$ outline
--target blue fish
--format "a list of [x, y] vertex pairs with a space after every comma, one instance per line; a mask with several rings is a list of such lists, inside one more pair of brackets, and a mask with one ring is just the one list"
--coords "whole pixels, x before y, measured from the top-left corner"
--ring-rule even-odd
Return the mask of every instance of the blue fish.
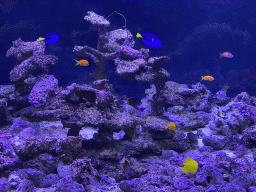
[[48, 44], [52, 44], [57, 42], [59, 39], [59, 37], [57, 33], [56, 32], [52, 32], [47, 34], [43, 37], [39, 37], [38, 41], [39, 39], [39, 41], [43, 41]]
[[137, 33], [136, 37], [139, 38], [141, 38], [142, 42], [146, 45], [152, 48], [157, 48], [161, 47], [161, 40], [156, 36], [152, 34], [142, 34], [142, 35], [138, 33]]

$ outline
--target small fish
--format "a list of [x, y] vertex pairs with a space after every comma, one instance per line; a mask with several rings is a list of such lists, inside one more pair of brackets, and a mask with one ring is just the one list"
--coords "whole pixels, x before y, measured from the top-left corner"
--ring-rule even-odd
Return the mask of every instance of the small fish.
[[194, 143], [197, 139], [196, 140], [196, 136], [193, 132], [189, 132], [187, 135], [187, 140], [192, 143]]
[[220, 52], [220, 57], [218, 58], [223, 58], [221, 57], [228, 58], [233, 58], [233, 55], [229, 52], [222, 52], [221, 54]]
[[129, 161], [127, 159], [123, 159], [124, 164], [122, 165], [121, 166], [121, 167], [124, 172], [124, 174], [128, 181], [130, 179], [131, 173], [131, 169]]
[[209, 81], [213, 81], [215, 79], [211, 76], [200, 76], [202, 77], [201, 81], [204, 80]]
[[141, 100], [137, 98], [127, 98], [128, 105], [133, 107], [136, 108], [140, 105], [142, 104]]
[[75, 59], [74, 60], [76, 61], [76, 65], [75, 66], [79, 65], [84, 66], [88, 66], [89, 64], [90, 63], [86, 60], [79, 60], [79, 61]]
[[44, 41], [45, 43], [50, 44], [56, 43], [59, 39], [59, 37], [57, 33], [56, 32], [52, 32], [47, 34], [43, 37], [39, 37], [38, 40], [40, 41]]
[[146, 45], [152, 48], [157, 48], [161, 47], [161, 43], [160, 39], [156, 36], [152, 34], [142, 34], [142, 35], [139, 33], [137, 33], [136, 37], [139, 38], [141, 38], [142, 42]]
[[198, 168], [198, 163], [194, 160], [189, 157], [185, 160], [187, 161], [183, 164], [182, 170], [183, 172], [187, 172], [193, 174], [195, 174]]
[[167, 129], [171, 130], [175, 130], [176, 129], [176, 125], [172, 122], [170, 123], [168, 123], [167, 128]]

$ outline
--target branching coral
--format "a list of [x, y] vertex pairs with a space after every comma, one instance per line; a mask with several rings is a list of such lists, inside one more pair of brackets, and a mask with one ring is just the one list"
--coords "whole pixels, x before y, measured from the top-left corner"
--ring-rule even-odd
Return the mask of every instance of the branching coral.
[[[160, 90], [164, 87], [165, 79], [170, 76], [168, 72], [161, 68], [161, 63], [169, 60], [169, 57], [165, 56], [157, 57], [149, 57], [149, 50], [143, 49], [137, 50], [133, 49], [134, 43], [135, 43], [132, 35], [126, 27], [126, 21], [125, 24], [124, 29], [119, 29], [108, 32], [107, 28], [110, 24], [108, 20], [105, 19], [101, 16], [93, 12], [89, 11], [87, 16], [85, 16], [84, 20], [91, 22], [98, 31], [99, 38], [98, 41], [97, 50], [93, 48], [86, 46], [74, 46], [74, 52], [78, 55], [84, 57], [89, 57], [93, 60], [96, 65], [95, 71], [93, 76], [95, 81], [96, 81], [108, 78], [105, 72], [105, 65], [107, 64], [107, 60], [114, 60], [116, 67], [116, 73], [122, 76], [126, 79], [131, 80], [136, 80], [140, 82], [155, 84], [157, 92], [154, 97], [153, 108], [153, 114], [162, 114], [165, 101]], [[118, 13], [123, 16], [122, 14]]]
[[58, 61], [58, 57], [53, 55], [44, 55], [45, 45], [45, 43], [41, 41], [41, 42], [37, 41], [33, 42], [25, 42], [20, 39], [22, 38], [20, 38], [15, 41], [13, 41], [13, 46], [7, 51], [6, 55], [7, 57], [12, 56], [14, 56], [17, 60], [17, 64], [14, 68], [10, 73], [10, 80], [15, 83], [15, 90], [20, 92], [24, 92], [25, 91], [20, 89], [27, 87], [25, 85], [25, 84], [24, 80], [28, 79], [32, 74], [33, 72], [37, 70], [42, 69], [42, 70], [44, 74], [48, 73], [50, 65], [55, 65]]

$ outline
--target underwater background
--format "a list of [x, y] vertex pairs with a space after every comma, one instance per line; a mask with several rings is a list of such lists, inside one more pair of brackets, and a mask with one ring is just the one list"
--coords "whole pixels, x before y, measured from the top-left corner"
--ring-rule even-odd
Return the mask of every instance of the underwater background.
[[256, 192], [256, 45], [256, 3], [252, 0], [101, 0], [64, 0], [60, 1], [48, 0], [1, 0], [0, 5], [0, 172], [0, 192], [122, 192], [235, 192]]
[[[149, 48], [151, 56], [165, 55], [170, 57], [170, 61], [164, 63], [163, 67], [171, 74], [169, 80], [179, 83], [192, 85], [201, 80], [201, 76], [210, 75], [216, 79], [212, 82], [202, 82], [211, 90], [216, 91], [226, 84], [230, 86], [228, 94], [234, 96], [243, 90], [255, 95], [256, 72], [254, 63], [255, 59], [255, 40], [254, 33], [256, 22], [255, 10], [256, 6], [253, 0], [197, 0], [193, 1], [165, 0], [158, 1], [150, 0], [106, 0], [96, 1], [90, 0], [84, 1], [80, 0], [70, 1], [52, 1], [6, 0], [1, 3], [1, 24], [0, 31], [1, 57], [0, 84], [9, 84], [9, 72], [15, 63], [15, 59], [5, 57], [6, 52], [14, 40], [20, 37], [25, 41], [34, 41], [39, 37], [54, 31], [60, 35], [58, 43], [46, 46], [46, 53], [58, 56], [60, 62], [52, 67], [49, 73], [54, 75], [59, 81], [59, 86], [67, 86], [74, 82], [79, 83], [89, 83], [92, 79], [89, 74], [94, 70], [94, 63], [89, 59], [90, 65], [82, 69], [74, 66], [74, 58], [77, 58], [72, 50], [75, 45], [87, 45], [96, 49], [98, 36], [88, 22], [84, 22], [83, 18], [89, 10], [106, 17], [114, 11], [121, 13], [126, 17], [126, 24], [135, 38], [136, 33], [148, 32], [158, 36], [162, 42], [162, 47], [155, 49], [148, 47], [142, 43], [140, 39], [135, 39], [135, 49], [144, 48]], [[140, 89], [148, 88], [148, 85], [144, 85], [137, 82], [137, 89], [132, 88], [134, 95], [130, 95], [130, 87], [135, 82], [124, 81], [122, 77], [115, 75], [114, 63], [110, 61], [106, 67], [107, 74], [117, 93], [124, 94], [133, 97], [142, 97]], [[121, 16], [116, 14], [108, 18], [111, 23], [110, 30], [124, 27], [124, 20]], [[229, 51], [235, 56], [231, 59], [219, 59], [219, 52]]]

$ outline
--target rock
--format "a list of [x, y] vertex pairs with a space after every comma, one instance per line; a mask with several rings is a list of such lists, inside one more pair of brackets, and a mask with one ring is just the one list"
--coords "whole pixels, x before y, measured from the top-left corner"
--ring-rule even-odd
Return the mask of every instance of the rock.
[[74, 192], [74, 191], [78, 192], [82, 192], [86, 191], [83, 186], [82, 184], [78, 184], [78, 183], [72, 180], [71, 176], [67, 176], [62, 179], [57, 182], [56, 187], [57, 191], [66, 192]]
[[11, 188], [10, 184], [6, 178], [5, 177], [1, 177], [3, 178], [0, 178], [0, 191], [3, 192], [9, 192]]
[[31, 192], [33, 191], [35, 186], [33, 182], [30, 180], [24, 179], [19, 185], [17, 189], [17, 192]]
[[235, 134], [237, 134], [252, 125], [256, 122], [256, 108], [252, 106], [250, 106], [249, 101], [249, 96], [246, 92], [242, 92], [242, 93], [236, 96], [236, 98], [225, 106], [221, 107], [214, 107], [212, 111], [211, 120], [209, 123], [208, 127], [215, 131], [216, 133], [225, 135], [229, 135], [230, 133]]
[[215, 150], [220, 150], [224, 148], [225, 146], [225, 140], [215, 136], [207, 136], [203, 138], [203, 141], [204, 145], [212, 147]]
[[50, 75], [45, 75], [41, 76], [32, 89], [28, 98], [29, 103], [33, 104], [35, 108], [45, 106], [47, 103], [49, 99], [53, 94], [55, 90], [58, 86], [58, 81], [54, 76]]

